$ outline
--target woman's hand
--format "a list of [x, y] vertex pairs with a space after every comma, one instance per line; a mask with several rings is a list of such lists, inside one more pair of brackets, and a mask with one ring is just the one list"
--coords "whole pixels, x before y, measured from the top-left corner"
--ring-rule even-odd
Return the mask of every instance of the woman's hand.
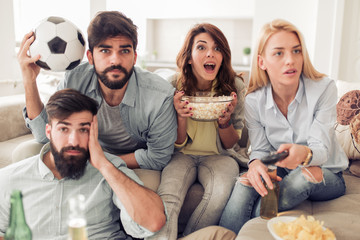
[[[257, 159], [253, 161], [252, 161], [250, 165], [249, 164], [249, 169], [247, 173], [247, 177], [249, 181], [254, 188], [262, 197], [268, 194], [268, 192], [262, 180], [262, 178], [269, 187], [270, 189], [274, 188], [270, 177], [268, 173], [268, 167], [261, 162], [261, 161]], [[281, 177], [277, 176], [276, 181], [281, 181]]]
[[184, 94], [184, 92], [182, 91], [176, 91], [174, 97], [174, 106], [177, 113], [178, 117], [185, 118], [190, 117], [193, 115], [190, 111], [193, 109], [191, 107], [187, 107], [187, 106], [189, 103], [189, 101], [181, 101], [181, 99]]
[[281, 144], [277, 151], [277, 152], [281, 152], [286, 150], [289, 152], [289, 156], [283, 160], [280, 161], [275, 164], [276, 166], [284, 168], [293, 169], [297, 168], [298, 166], [302, 164], [304, 160], [305, 160], [308, 153], [307, 146], [303, 145], [296, 144], [292, 144], [288, 143], [290, 144]]
[[235, 108], [237, 104], [237, 96], [235, 92], [232, 92], [231, 94], [233, 98], [233, 100], [228, 104], [227, 109], [223, 111], [223, 115], [219, 117], [218, 122], [218, 124], [225, 124], [230, 121], [231, 114], [233, 113]]

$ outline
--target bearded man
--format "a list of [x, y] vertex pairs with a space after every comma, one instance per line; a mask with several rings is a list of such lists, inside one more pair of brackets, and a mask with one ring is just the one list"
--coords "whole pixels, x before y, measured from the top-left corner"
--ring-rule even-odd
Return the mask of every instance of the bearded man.
[[130, 239], [127, 234], [137, 238], [149, 236], [160, 229], [166, 223], [165, 209], [160, 197], [154, 192], [142, 186], [142, 183], [133, 171], [126, 167], [125, 162], [115, 155], [104, 153], [98, 141], [97, 124], [97, 102], [73, 89], [63, 89], [52, 95], [47, 104], [46, 109], [49, 122], [46, 126], [46, 135], [51, 142], [44, 145], [39, 155], [27, 159], [0, 169], [0, 240], [8, 227], [10, 212], [10, 194], [15, 189], [22, 191], [24, 209], [27, 223], [32, 231], [33, 239], [68, 239], [68, 231], [67, 222], [69, 213], [67, 209], [69, 199], [78, 194], [85, 195], [85, 214], [87, 222], [88, 239]]

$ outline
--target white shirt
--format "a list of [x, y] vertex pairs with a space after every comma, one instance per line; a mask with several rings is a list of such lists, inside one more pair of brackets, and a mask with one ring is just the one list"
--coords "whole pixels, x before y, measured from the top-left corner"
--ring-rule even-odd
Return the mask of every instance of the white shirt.
[[[100, 172], [88, 162], [84, 175], [79, 180], [64, 179], [58, 180], [43, 162], [43, 155], [49, 151], [49, 143], [42, 148], [40, 155], [38, 155], [0, 169], [0, 236], [4, 235], [9, 223], [10, 207], [10, 195], [13, 189], [22, 190], [24, 210], [27, 223], [32, 231], [33, 239], [59, 239], [66, 240], [68, 232], [67, 222], [68, 218], [68, 199], [78, 194], [83, 194], [85, 197], [85, 212], [87, 223], [88, 239], [126, 239], [125, 233], [120, 227], [120, 220], [128, 234], [141, 238], [152, 235], [153, 233], [133, 221], [126, 211], [122, 204]], [[138, 183], [142, 185], [142, 183], [135, 173], [126, 167], [126, 165], [119, 157], [105, 153], [106, 158], [111, 162], [126, 175]]]
[[336, 111], [337, 89], [334, 81], [328, 78], [324, 78], [319, 81], [313, 81], [301, 75], [298, 89], [295, 98], [288, 107], [288, 111], [287, 118], [281, 113], [273, 99], [271, 83], [247, 95], [245, 99], [245, 118], [251, 145], [251, 150], [250, 159], [259, 159], [269, 154], [270, 151], [276, 151], [282, 143], [292, 143], [306, 145], [313, 151], [313, 157], [310, 165], [322, 166], [329, 169], [334, 172], [338, 172], [347, 168], [348, 164], [348, 160], [343, 150], [337, 141], [334, 128], [336, 121]]

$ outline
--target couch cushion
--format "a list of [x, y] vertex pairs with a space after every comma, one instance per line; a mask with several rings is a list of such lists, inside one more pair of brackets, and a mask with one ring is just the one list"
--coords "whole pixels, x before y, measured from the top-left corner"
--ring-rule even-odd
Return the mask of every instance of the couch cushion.
[[1, 130], [0, 138], [0, 142], [4, 141], [24, 135], [30, 133], [29, 129], [26, 128], [24, 120], [22, 116], [22, 110], [25, 105], [25, 99], [24, 95], [14, 95], [12, 96], [0, 97], [0, 126], [3, 126]]
[[10, 140], [0, 142], [0, 168], [4, 167], [12, 163], [12, 155], [13, 151], [20, 143], [33, 139], [33, 138], [32, 134], [26, 134], [26, 135], [10, 139]]

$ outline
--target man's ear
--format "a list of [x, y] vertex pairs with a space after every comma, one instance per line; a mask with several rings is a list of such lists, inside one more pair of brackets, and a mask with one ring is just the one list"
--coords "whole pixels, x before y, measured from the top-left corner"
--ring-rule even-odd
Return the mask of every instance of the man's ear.
[[89, 64], [93, 65], [93, 56], [91, 51], [89, 50], [88, 49], [86, 53], [88, 60]]
[[50, 141], [51, 126], [48, 122], [46, 125], [45, 134], [46, 132], [46, 136]]
[[135, 65], [137, 60], [137, 52], [135, 50], [134, 54], [134, 58], [133, 65]]

